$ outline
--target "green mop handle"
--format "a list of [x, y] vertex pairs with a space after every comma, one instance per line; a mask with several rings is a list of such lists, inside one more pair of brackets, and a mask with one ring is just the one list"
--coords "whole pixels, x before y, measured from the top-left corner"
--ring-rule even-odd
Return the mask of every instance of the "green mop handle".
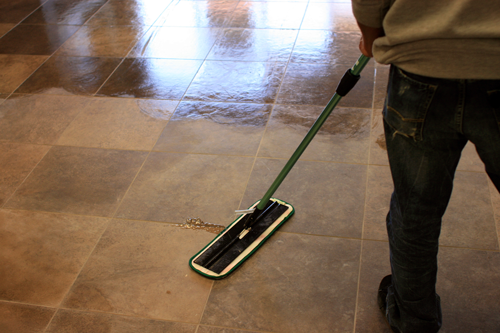
[[278, 188], [319, 130], [343, 96], [345, 96], [354, 86], [360, 78], [360, 73], [370, 59], [362, 54], [353, 67], [347, 71], [341, 80], [336, 90], [336, 92], [314, 124], [282, 170], [263, 197], [257, 206], [257, 210], [262, 210], [267, 204], [274, 193]]

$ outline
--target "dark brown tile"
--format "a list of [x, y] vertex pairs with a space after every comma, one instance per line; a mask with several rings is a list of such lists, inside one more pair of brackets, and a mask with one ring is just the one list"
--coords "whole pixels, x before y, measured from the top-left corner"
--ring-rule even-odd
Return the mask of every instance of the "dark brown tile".
[[0, 83], [0, 92], [2, 93], [9, 94], [16, 90], [47, 58], [47, 56], [16, 55], [15, 55], [0, 55], [0, 75], [3, 79]]
[[[309, 4], [300, 29], [317, 29], [339, 31], [359, 31], [356, 21], [352, 13], [352, 8], [350, 3], [320, 2], [314, 2]], [[359, 39], [352, 41], [353, 45], [359, 45]]]
[[[316, 236], [277, 233], [231, 276], [214, 284], [201, 323], [205, 324], [251, 330], [261, 330], [277, 332], [331, 332], [333, 327], [338, 332], [349, 332], [353, 330], [360, 255], [360, 241]], [[314, 283], [310, 282], [314, 276]]]
[[96, 92], [119, 64], [121, 60], [117, 58], [79, 57], [74, 57], [59, 56], [52, 57], [46, 62], [27, 80], [16, 91], [16, 93], [33, 93], [56, 94], [72, 94], [91, 95]]
[[352, 66], [360, 56], [360, 54], [357, 43], [353, 43], [354, 40], [359, 40], [360, 36], [360, 32], [337, 32], [329, 30], [301, 30], [296, 41], [291, 59], [292, 62], [313, 63], [347, 64]]
[[109, 216], [113, 214], [146, 157], [148, 153], [138, 152], [66, 147], [53, 147], [35, 169], [28, 178], [18, 189], [14, 195], [6, 204], [6, 208], [37, 210], [104, 216]]
[[[299, 161], [294, 167], [273, 196], [292, 204], [295, 209], [295, 214], [280, 230], [288, 232], [357, 238], [361, 237], [366, 179], [366, 166], [334, 163]], [[274, 181], [285, 164], [286, 160], [259, 159], [255, 163], [240, 209], [245, 209], [249, 207], [256, 201], [261, 199]]]
[[64, 44], [59, 50], [57, 55], [84, 56], [125, 57], [132, 48], [146, 31], [147, 27], [137, 26], [84, 26], [67, 41]]
[[199, 326], [197, 333], [259, 333], [256, 331], [249, 331], [247, 330], [243, 331], [235, 329], [217, 327], [205, 326]]
[[228, 26], [236, 28], [279, 29], [299, 29], [308, 3], [300, 2], [239, 2], [237, 7]]
[[112, 98], [93, 98], [66, 129], [57, 142], [58, 145], [79, 146], [101, 148], [138, 150], [151, 150], [155, 144], [161, 132], [170, 118], [179, 101], [165, 101]]
[[72, 1], [64, 0], [48, 0], [27, 18], [22, 23], [39, 24], [59, 24], [82, 25], [107, 1], [105, 0], [70, 0]]
[[195, 155], [175, 153], [151, 153], [117, 213], [117, 217], [122, 218], [182, 223], [188, 218], [199, 217], [206, 222], [221, 225], [227, 225], [234, 220], [234, 210], [238, 208], [253, 162], [253, 158], [210, 155]]
[[294, 45], [297, 34], [297, 30], [259, 29], [226, 29], [211, 51], [207, 58], [211, 60], [228, 60], [251, 61], [287, 61]]
[[440, 332], [449, 333], [492, 332], [500, 332], [500, 319], [498, 315], [500, 292], [498, 286], [500, 282], [500, 253], [496, 252], [449, 248], [441, 248], [438, 256], [439, 268], [438, 273], [437, 292], [440, 296], [443, 315], [443, 327]]
[[[277, 99], [277, 103], [282, 104], [304, 104], [325, 106], [334, 95], [338, 83], [350, 65], [311, 64], [301, 63], [291, 63], [288, 67]], [[361, 78], [353, 89], [340, 101], [339, 106], [343, 106], [363, 108], [371, 108], [372, 104], [374, 75], [374, 66], [368, 65], [361, 74]]]
[[202, 61], [196, 60], [144, 59], [125, 59], [106, 83], [98, 92], [98, 95], [106, 96], [146, 98], [169, 99], [181, 99], [200, 67]]
[[15, 27], [15, 24], [1, 23], [0, 24], [0, 37], [1, 37], [9, 31], [14, 27]]
[[171, 3], [160, 18], [154, 24], [158, 26], [211, 27], [224, 27], [230, 20], [233, 11], [238, 3], [239, 2], [228, 0], [204, 0], [202, 1], [181, 1]]
[[389, 255], [389, 246], [387, 242], [363, 241], [362, 250], [362, 256], [356, 314], [356, 328], [355, 332], [364, 333], [388, 333], [392, 332], [384, 317], [379, 309], [377, 302], [377, 293], [380, 282], [384, 276], [391, 274]]
[[107, 224], [107, 219], [90, 217], [20, 211], [0, 210], [1, 265], [0, 278], [0, 299], [5, 300], [57, 307], [62, 301], [103, 232]]
[[77, 31], [79, 27], [68, 25], [27, 25], [23, 24], [15, 27], [0, 39], [0, 54], [14, 54], [37, 55], [51, 55], [70, 37]]
[[165, 224], [114, 220], [109, 226], [75, 283], [64, 303], [64, 307], [69, 308], [130, 315], [158, 319], [180, 321], [186, 323], [198, 323], [200, 319], [213, 282], [199, 275], [190, 269], [188, 264], [189, 258], [213, 239], [213, 234], [200, 230], [188, 230]]
[[9, 197], [13, 194], [15, 190], [29, 174], [50, 148], [49, 146], [40, 146], [19, 144], [15, 144], [0, 142], [0, 156], [3, 156], [0, 160], [0, 207], [4, 204]]
[[149, 26], [154, 23], [165, 9], [170, 3], [169, 1], [154, 1], [132, 0], [110, 0], [86, 23], [90, 25], [103, 25], [107, 26], [112, 25], [122, 25], [145, 26]]
[[14, 303], [2, 302], [0, 300], [0, 327], [3, 333], [43, 333], [50, 321], [56, 310], [54, 309]]
[[267, 63], [263, 62], [210, 61], [206, 61], [203, 65], [190, 86], [185, 97], [188, 100], [213, 101], [238, 102], [269, 103], [274, 103], [285, 69], [286, 63], [282, 62]]
[[181, 102], [174, 115], [163, 131], [154, 149], [158, 151], [168, 151], [198, 153], [244, 155], [255, 156], [273, 105], [233, 103]]
[[61, 332], [68, 333], [79, 333], [83, 332], [102, 333], [134, 333], [138, 332], [159, 333], [194, 333], [196, 330], [196, 325], [192, 324], [170, 322], [108, 314], [77, 311], [61, 309], [57, 313], [47, 330], [46, 333], [57, 333]]
[[2, 0], [0, 3], [0, 23], [12, 23], [17, 24], [23, 20], [27, 16], [41, 5], [41, 0], [15, 0], [17, 1]]
[[87, 106], [90, 101], [88, 97], [70, 96], [24, 95], [13, 95], [0, 106], [0, 140], [5, 141], [29, 143], [42, 144], [54, 144], [74, 118], [80, 112]]
[[180, 27], [152, 27], [137, 44], [128, 57], [155, 58], [184, 59], [195, 59], [204, 60], [218, 38], [220, 33], [220, 29], [214, 28]]
[[[330, 115], [302, 156], [302, 159], [356, 163], [367, 163], [370, 131], [370, 110], [363, 109], [337, 108]], [[276, 105], [266, 130], [259, 152], [259, 157], [290, 158], [323, 110], [321, 106]]]

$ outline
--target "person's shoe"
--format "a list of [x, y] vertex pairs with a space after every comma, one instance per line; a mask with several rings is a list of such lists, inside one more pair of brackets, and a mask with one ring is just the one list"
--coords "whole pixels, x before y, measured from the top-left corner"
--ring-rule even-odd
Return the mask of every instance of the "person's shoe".
[[[377, 299], [379, 308], [381, 311], [385, 320], [390, 327], [390, 325], [387, 316], [387, 301], [388, 289], [392, 284], [392, 275], [389, 275], [384, 277], [380, 283], [378, 291]], [[391, 329], [394, 333], [399, 331], [395, 330], [391, 325]]]

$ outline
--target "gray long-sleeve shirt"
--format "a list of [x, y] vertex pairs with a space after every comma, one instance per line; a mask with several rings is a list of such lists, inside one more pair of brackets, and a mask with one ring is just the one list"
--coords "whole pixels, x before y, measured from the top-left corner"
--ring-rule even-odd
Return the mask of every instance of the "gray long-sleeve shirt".
[[386, 35], [374, 41], [373, 50], [374, 58], [380, 63], [393, 64], [409, 72], [421, 75], [442, 78], [471, 79], [500, 79], [500, 0], [352, 0], [353, 14], [359, 22], [370, 27], [383, 27]]

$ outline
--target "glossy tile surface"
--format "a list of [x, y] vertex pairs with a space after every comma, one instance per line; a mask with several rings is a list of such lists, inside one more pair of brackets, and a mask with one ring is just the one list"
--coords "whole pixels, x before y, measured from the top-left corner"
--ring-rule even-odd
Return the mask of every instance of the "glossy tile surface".
[[14, 303], [2, 302], [0, 300], [0, 326], [3, 332], [30, 333], [42, 333], [45, 329], [56, 311], [55, 309], [49, 308], [39, 307]]
[[238, 2], [229, 0], [210, 0], [202, 1], [186, 1], [172, 2], [161, 16], [155, 23], [155, 25], [160, 26], [194, 27], [223, 27], [230, 21], [233, 11], [238, 4]]
[[245, 2], [243, 1], [238, 3], [238, 5], [233, 14], [230, 22], [228, 26], [236, 28], [249, 28], [264, 29], [268, 28], [275, 29], [297, 29], [300, 27], [304, 14], [307, 3], [301, 2]]
[[50, 0], [44, 1], [43, 5], [40, 7], [22, 22], [28, 24], [59, 24], [82, 25], [107, 1], [105, 0], [94, 0], [90, 1], [86, 0], [74, 0], [70, 1], [64, 0]]
[[47, 58], [46, 56], [15, 55], [14, 55], [0, 55], [0, 77], [3, 79], [0, 83], [0, 93], [9, 94], [13, 92], [35, 71]]
[[301, 28], [306, 30], [313, 29], [317, 29], [341, 31], [359, 31], [355, 20], [352, 14], [351, 4], [347, 3], [325, 2], [311, 2], [308, 6], [302, 23]]
[[17, 24], [20, 22], [32, 12], [36, 10], [40, 6], [41, 2], [40, 0], [20, 0], [16, 1], [2, 0], [0, 3], [0, 23], [12, 23]]
[[170, 3], [170, 1], [154, 0], [145, 1], [143, 0], [108, 0], [101, 8], [87, 23], [90, 25], [100, 25], [104, 26], [113, 25], [123, 25], [146, 26], [152, 25]]

